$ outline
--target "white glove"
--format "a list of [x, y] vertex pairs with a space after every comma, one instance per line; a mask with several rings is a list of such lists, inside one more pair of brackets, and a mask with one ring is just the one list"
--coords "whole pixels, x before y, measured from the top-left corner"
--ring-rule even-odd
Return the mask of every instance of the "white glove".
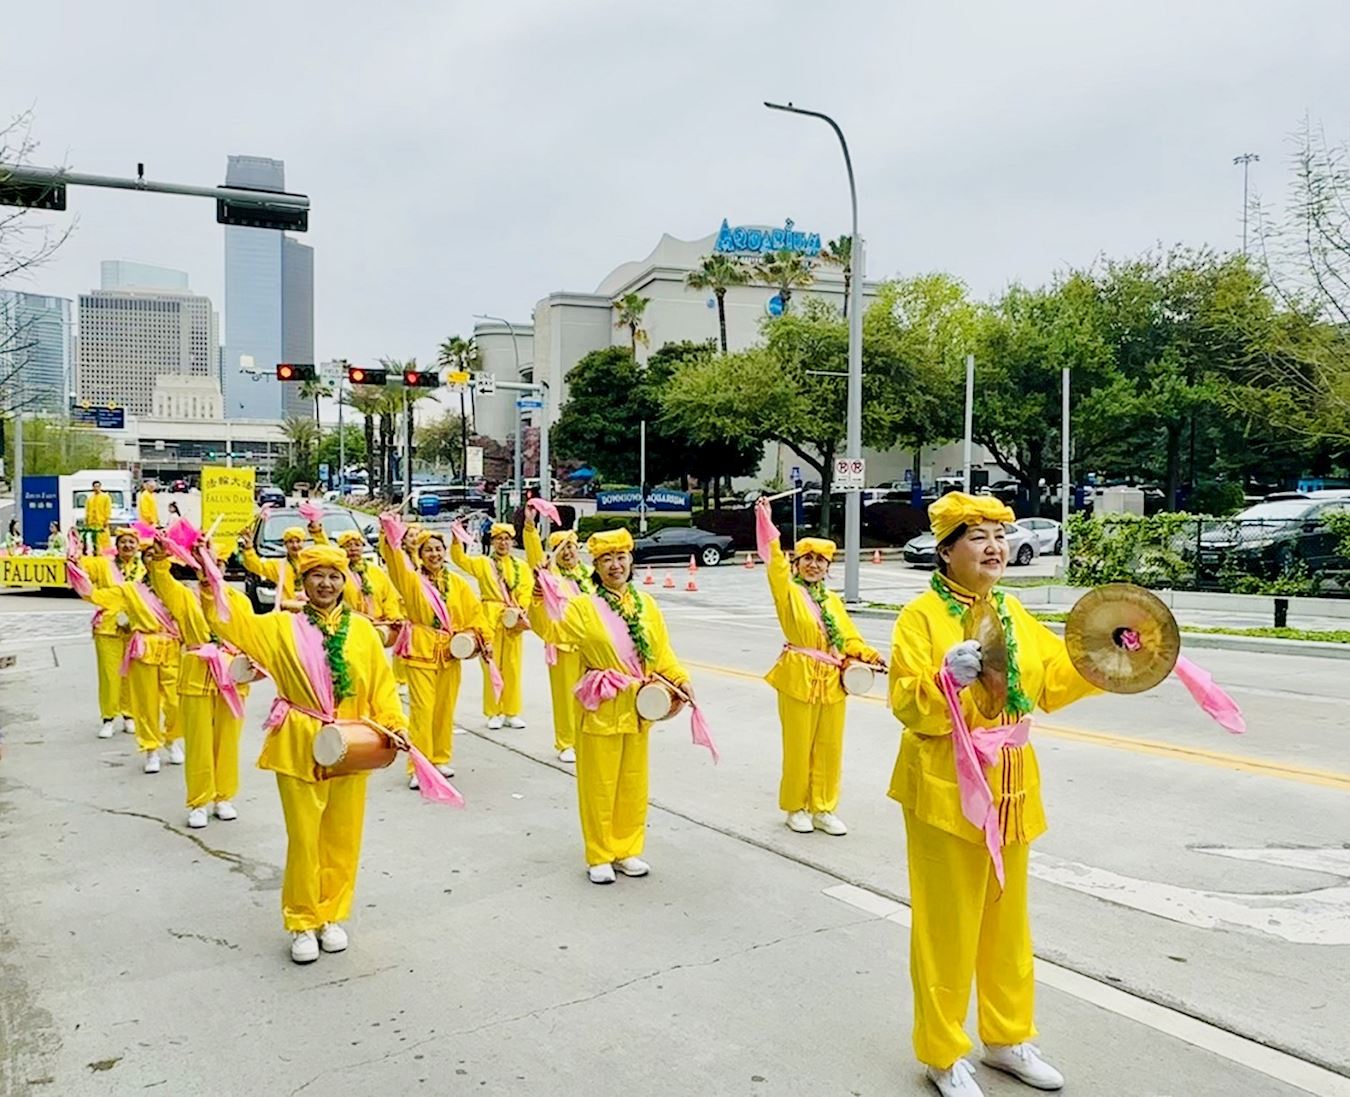
[[982, 652], [980, 643], [974, 639], [964, 641], [952, 647], [946, 654], [943, 667], [948, 671], [959, 688], [965, 688], [972, 684], [978, 676], [982, 668]]

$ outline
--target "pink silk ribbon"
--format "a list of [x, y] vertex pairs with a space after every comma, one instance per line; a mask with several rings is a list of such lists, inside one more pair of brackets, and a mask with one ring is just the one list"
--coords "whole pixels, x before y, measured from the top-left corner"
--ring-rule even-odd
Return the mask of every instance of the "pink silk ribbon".
[[273, 702], [263, 726], [264, 731], [270, 732], [280, 726], [290, 712], [294, 710], [318, 720], [321, 724], [331, 723], [335, 718], [335, 706], [332, 677], [325, 654], [322, 633], [301, 614], [293, 614], [290, 618], [293, 639], [302, 669], [317, 700], [317, 708], [303, 705], [278, 693]]
[[226, 592], [224, 576], [215, 558], [213, 547], [209, 541], [203, 540], [198, 545], [197, 552], [207, 584], [213, 594], [217, 615], [221, 621], [228, 623], [232, 617]]
[[783, 652], [792, 652], [806, 656], [818, 662], [838, 668], [842, 668], [845, 664], [845, 660], [837, 654], [817, 649], [803, 647], [786, 642], [783, 646]]
[[548, 518], [552, 523], [561, 526], [562, 520], [557, 508], [551, 501], [536, 497], [530, 499], [526, 505]]
[[447, 606], [439, 590], [429, 577], [421, 572], [417, 572], [421, 588], [430, 608], [445, 630], [452, 631], [454, 627], [454, 622]]
[[612, 668], [586, 670], [573, 692], [583, 707], [590, 711], [595, 711], [601, 703], [611, 700], [624, 690], [643, 684], [643, 679]]
[[555, 622], [561, 621], [566, 609], [566, 599], [563, 594], [559, 579], [546, 568], [536, 568], [536, 578], [541, 590], [545, 610], [549, 618]]
[[450, 529], [453, 538], [459, 543], [463, 545], [471, 545], [474, 541], [460, 521], [456, 521], [451, 524]]
[[407, 527], [395, 514], [386, 512], [379, 515], [379, 521], [386, 541], [394, 550], [401, 550], [403, 541], [406, 535]]
[[125, 648], [119, 671], [123, 677], [127, 676], [133, 661], [142, 660], [145, 656], [147, 649], [144, 632], [131, 632]]
[[324, 514], [324, 510], [321, 504], [305, 501], [297, 504], [297, 512], [309, 523], [317, 523], [321, 521]]
[[465, 806], [464, 798], [459, 792], [416, 747], [410, 744], [408, 750], [415, 775], [417, 779], [421, 798], [426, 801], [461, 808]]
[[1000, 888], [1004, 887], [1005, 877], [1002, 850], [1003, 843], [995, 800], [983, 769], [994, 764], [1004, 746], [1021, 747], [1029, 741], [1030, 721], [1025, 716], [1015, 724], [990, 728], [970, 729], [961, 708], [958, 685], [945, 666], [938, 672], [937, 681], [947, 702], [952, 724], [953, 751], [963, 816], [983, 834]]
[[1205, 670], [1184, 656], [1178, 656], [1173, 672], [1205, 712], [1221, 726], [1231, 734], [1243, 734], [1246, 730], [1245, 718], [1235, 701], [1215, 683], [1213, 677]]
[[154, 540], [158, 532], [156, 527], [138, 519], [131, 523], [131, 528], [135, 531], [139, 538], [146, 540]]
[[[88, 598], [93, 593], [94, 587], [85, 570], [75, 559], [67, 558], [67, 581], [75, 592], [83, 598]], [[103, 612], [101, 608], [95, 613], [95, 621], [100, 620]]]
[[772, 551], [771, 547], [773, 542], [780, 540], [780, 533], [774, 524], [770, 512], [766, 509], [756, 508], [756, 532], [757, 552], [763, 562], [767, 564], [770, 560]]
[[545, 643], [544, 648], [544, 653], [546, 665], [550, 667], [556, 666], [558, 662], [558, 648], [556, 644], [550, 643]]
[[137, 581], [131, 585], [155, 618], [161, 629], [175, 640], [181, 639], [177, 623], [159, 598], [153, 592], [145, 582]]
[[189, 649], [188, 653], [203, 659], [206, 663], [218, 690], [232, 714], [237, 718], [242, 718], [244, 714], [244, 705], [236, 684], [231, 678], [229, 672], [230, 654], [217, 644], [208, 642]]
[[393, 648], [394, 654], [406, 659], [411, 653], [411, 644], [413, 628], [413, 622], [405, 618], [400, 624]]

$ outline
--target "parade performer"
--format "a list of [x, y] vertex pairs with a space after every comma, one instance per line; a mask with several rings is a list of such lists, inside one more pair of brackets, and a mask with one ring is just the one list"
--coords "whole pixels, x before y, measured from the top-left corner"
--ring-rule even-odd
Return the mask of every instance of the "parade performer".
[[[401, 600], [403, 624], [394, 652], [402, 664], [409, 691], [410, 738], [446, 778], [455, 775], [452, 767], [454, 715], [461, 681], [461, 661], [450, 652], [452, 635], [466, 631], [474, 633], [480, 651], [488, 663], [492, 653], [487, 622], [482, 605], [469, 583], [445, 567], [447, 547], [442, 533], [423, 530], [415, 536], [419, 566], [414, 568], [402, 548], [407, 532], [393, 511], [382, 513], [380, 551], [388, 570], [388, 578]], [[410, 770], [409, 788], [419, 788], [418, 776]]]
[[298, 561], [306, 540], [306, 530], [298, 525], [284, 529], [282, 536], [285, 557], [277, 559], [264, 559], [257, 553], [251, 532], [247, 530], [240, 534], [239, 541], [243, 566], [250, 572], [274, 586], [275, 594], [273, 610], [284, 609], [283, 603], [300, 601], [302, 591], [298, 576]]
[[[128, 681], [121, 669], [127, 642], [128, 629], [119, 624], [119, 615], [100, 608], [94, 612], [91, 624], [95, 649], [101, 724], [98, 737], [105, 740], [114, 734], [114, 720], [120, 713], [125, 731], [134, 732], [135, 722], [131, 711]], [[128, 580], [145, 578], [145, 569], [139, 554], [140, 548], [138, 535], [130, 529], [121, 531], [115, 541], [115, 557], [91, 556], [80, 559], [79, 564], [94, 589], [108, 589]], [[72, 544], [72, 555], [77, 547]]]
[[83, 527], [92, 534], [93, 545], [88, 549], [90, 554], [103, 551], [110, 543], [109, 527], [111, 522], [112, 505], [110, 496], [101, 489], [101, 481], [93, 481], [90, 494], [86, 498], [84, 512]]
[[[645, 876], [651, 868], [642, 858], [648, 802], [648, 749], [650, 722], [639, 716], [635, 689], [658, 675], [693, 702], [693, 691], [688, 675], [671, 649], [664, 619], [654, 599], [639, 592], [631, 582], [632, 538], [625, 528], [591, 535], [586, 545], [594, 560], [593, 581], [597, 594], [576, 597], [566, 604], [558, 632], [559, 639], [576, 647], [583, 675], [576, 692], [584, 707], [576, 739], [578, 803], [589, 880], [597, 885], [615, 882], [615, 870], [627, 876]], [[715, 752], [705, 728], [695, 724], [695, 741]]]
[[[1028, 742], [1029, 716], [1035, 707], [1051, 712], [1096, 691], [1072, 666], [1063, 641], [1030, 615], [1014, 597], [993, 589], [1006, 569], [1008, 550], [1004, 525], [1014, 513], [996, 498], [953, 492], [931, 504], [928, 515], [937, 544], [938, 569], [928, 590], [904, 607], [895, 624], [889, 676], [889, 704], [904, 728], [888, 794], [904, 807], [912, 914], [911, 968], [914, 996], [913, 1050], [943, 1097], [978, 1097], [981, 1092], [964, 1057], [973, 1047], [963, 1028], [972, 978], [976, 980], [979, 1024], [985, 1063], [1040, 1089], [1059, 1089], [1063, 1076], [1041, 1058], [1035, 1045], [1033, 956], [1027, 906], [1028, 845], [1046, 829], [1036, 755]], [[974, 602], [989, 599], [997, 611], [1007, 643], [1007, 703], [1004, 715], [990, 719], [979, 712], [966, 688], [978, 677], [983, 662], [979, 641], [963, 639], [963, 615]]]
[[137, 510], [140, 521], [149, 526], [154, 527], [160, 525], [154, 481], [145, 480], [138, 498]]
[[777, 691], [782, 737], [782, 770], [779, 794], [780, 809], [787, 813], [786, 824], [794, 832], [809, 833], [816, 829], [837, 837], [847, 834], [847, 827], [835, 814], [840, 794], [846, 697], [841, 672], [848, 658], [876, 666], [884, 663], [880, 654], [864, 642], [838, 594], [826, 588], [825, 582], [836, 548], [834, 541], [813, 536], [797, 540], [791, 564], [782, 548], [780, 536], [772, 521], [769, 501], [762, 499], [756, 505], [758, 551], [767, 565], [768, 580], [776, 611], [786, 641], [777, 662], [765, 678]]
[[278, 695], [264, 727], [268, 734], [257, 765], [275, 773], [287, 831], [287, 855], [282, 887], [282, 910], [286, 929], [292, 934], [290, 957], [295, 963], [312, 963], [322, 951], [341, 952], [348, 946], [348, 936], [342, 924], [350, 913], [359, 863], [368, 773], [326, 777], [313, 758], [313, 742], [321, 727], [337, 719], [367, 719], [401, 736], [407, 728], [390, 670], [374, 625], [341, 603], [346, 579], [346, 555], [335, 546], [310, 546], [300, 553], [296, 565], [306, 602], [301, 612], [255, 614], [247, 598], [207, 571], [210, 593], [202, 602], [213, 633], [239, 648], [274, 679]]
[[[177, 718], [178, 701], [177, 688], [180, 636], [172, 616], [146, 583], [147, 571], [139, 565], [119, 581], [102, 588], [94, 586], [83, 560], [72, 554], [67, 560], [67, 576], [74, 591], [116, 619], [125, 618], [128, 636], [118, 671], [126, 680], [138, 749], [144, 754], [144, 772], [159, 773], [161, 766], [160, 750], [167, 746], [169, 762], [181, 765], [185, 759]], [[117, 531], [119, 540], [134, 537], [141, 553], [152, 547], [153, 541], [128, 528]]]
[[346, 554], [348, 575], [344, 593], [344, 602], [352, 609], [375, 621], [388, 622], [400, 622], [403, 616], [400, 598], [388, 574], [379, 566], [364, 555], [367, 542], [364, 535], [356, 530], [347, 530], [338, 535], [337, 544]]
[[495, 654], [503, 683], [499, 696], [493, 687], [488, 663], [483, 666], [483, 714], [488, 717], [487, 728], [497, 730], [504, 726], [522, 730], [526, 725], [520, 716], [522, 705], [523, 634], [528, 628], [527, 608], [532, 600], [534, 583], [531, 568], [511, 554], [515, 536], [514, 527], [504, 523], [493, 523], [490, 530], [491, 551], [489, 556], [469, 556], [463, 545], [471, 538], [458, 522], [452, 526], [451, 558], [455, 565], [477, 581]]
[[[554, 749], [561, 762], [576, 763], [575, 740], [582, 710], [574, 691], [581, 677], [580, 657], [574, 644], [558, 641], [557, 624], [550, 618], [544, 602], [544, 584], [550, 580], [539, 577], [535, 584], [535, 596], [531, 602], [529, 612], [531, 627], [545, 642], [546, 661], [548, 665], [555, 737]], [[527, 562], [533, 570], [546, 569], [564, 601], [582, 594], [595, 594], [595, 589], [587, 570], [581, 561], [577, 533], [573, 530], [557, 530], [550, 533], [546, 554], [532, 509], [527, 508], [525, 525], [523, 533]]]

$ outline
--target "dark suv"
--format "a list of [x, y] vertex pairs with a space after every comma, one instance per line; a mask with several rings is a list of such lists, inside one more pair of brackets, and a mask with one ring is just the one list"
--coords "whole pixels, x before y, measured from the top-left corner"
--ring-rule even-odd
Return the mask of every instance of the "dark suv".
[[1350, 513], [1350, 497], [1317, 497], [1302, 495], [1288, 495], [1269, 498], [1202, 533], [1199, 539], [1197, 569], [1201, 579], [1214, 579], [1225, 569], [1272, 578], [1285, 574], [1297, 565], [1302, 565], [1311, 576], [1350, 572], [1350, 561], [1340, 550], [1337, 536], [1323, 519], [1333, 513]]

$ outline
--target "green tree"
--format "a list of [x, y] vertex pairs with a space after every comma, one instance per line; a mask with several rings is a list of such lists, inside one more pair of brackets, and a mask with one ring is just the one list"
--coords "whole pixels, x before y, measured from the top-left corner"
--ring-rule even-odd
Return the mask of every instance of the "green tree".
[[[552, 453], [560, 461], [573, 460], [592, 464], [605, 481], [636, 484], [639, 470], [639, 431], [642, 420], [654, 425], [660, 415], [660, 404], [649, 383], [645, 372], [628, 349], [613, 346], [586, 354], [568, 374], [569, 398], [551, 432]], [[649, 436], [648, 455], [649, 480], [656, 483], [664, 479], [668, 467], [656, 439]]]
[[347, 404], [362, 417], [363, 459], [366, 463], [371, 495], [378, 495], [382, 480], [382, 467], [374, 459], [376, 452], [375, 428], [384, 399], [386, 388], [362, 385], [352, 387], [345, 397]]
[[291, 455], [291, 465], [308, 469], [314, 462], [314, 456], [319, 440], [319, 431], [317, 425], [309, 419], [293, 416], [283, 421], [282, 432], [289, 446]]
[[479, 349], [474, 338], [465, 339], [457, 334], [443, 341], [438, 350], [437, 363], [441, 369], [472, 373], [478, 372], [481, 366]]
[[462, 460], [463, 456], [464, 420], [457, 414], [445, 414], [415, 427], [415, 444], [419, 461], [424, 464], [449, 465], [457, 479], [463, 477]]
[[811, 285], [814, 279], [811, 263], [796, 252], [784, 250], [764, 256], [756, 267], [755, 274], [762, 281], [776, 288], [782, 302], [784, 315], [788, 312], [793, 290]]
[[365, 463], [367, 456], [365, 435], [362, 428], [350, 423], [344, 422], [341, 433], [335, 428], [324, 432], [316, 450], [316, 463], [326, 464], [340, 473], [339, 458], [344, 457], [348, 465]]
[[315, 379], [301, 382], [299, 386], [299, 394], [302, 399], [312, 400], [314, 405], [314, 421], [317, 425], [320, 421], [319, 406], [320, 397], [330, 398], [334, 395], [331, 383], [321, 378], [316, 377]]
[[651, 300], [636, 293], [631, 292], [613, 302], [616, 312], [615, 327], [628, 330], [630, 337], [630, 349], [635, 362], [639, 343], [645, 347], [649, 345], [648, 333], [641, 327], [646, 309]]
[[723, 254], [718, 253], [703, 257], [698, 268], [686, 275], [685, 284], [691, 288], [700, 290], [711, 289], [715, 296], [717, 306], [721, 351], [725, 354], [728, 350], [725, 303], [728, 287], [747, 284], [751, 275], [741, 263]]
[[[62, 419], [31, 416], [24, 418], [24, 475], [66, 475], [86, 468], [107, 468], [112, 461], [112, 443], [108, 436], [89, 428], [72, 426]], [[4, 434], [5, 469], [14, 470], [13, 453], [13, 424]]]
[[840, 267], [843, 275], [844, 289], [844, 299], [843, 316], [847, 318], [849, 306], [850, 290], [852, 278], [852, 236], [845, 234], [834, 240], [829, 241], [819, 255], [821, 262]]

